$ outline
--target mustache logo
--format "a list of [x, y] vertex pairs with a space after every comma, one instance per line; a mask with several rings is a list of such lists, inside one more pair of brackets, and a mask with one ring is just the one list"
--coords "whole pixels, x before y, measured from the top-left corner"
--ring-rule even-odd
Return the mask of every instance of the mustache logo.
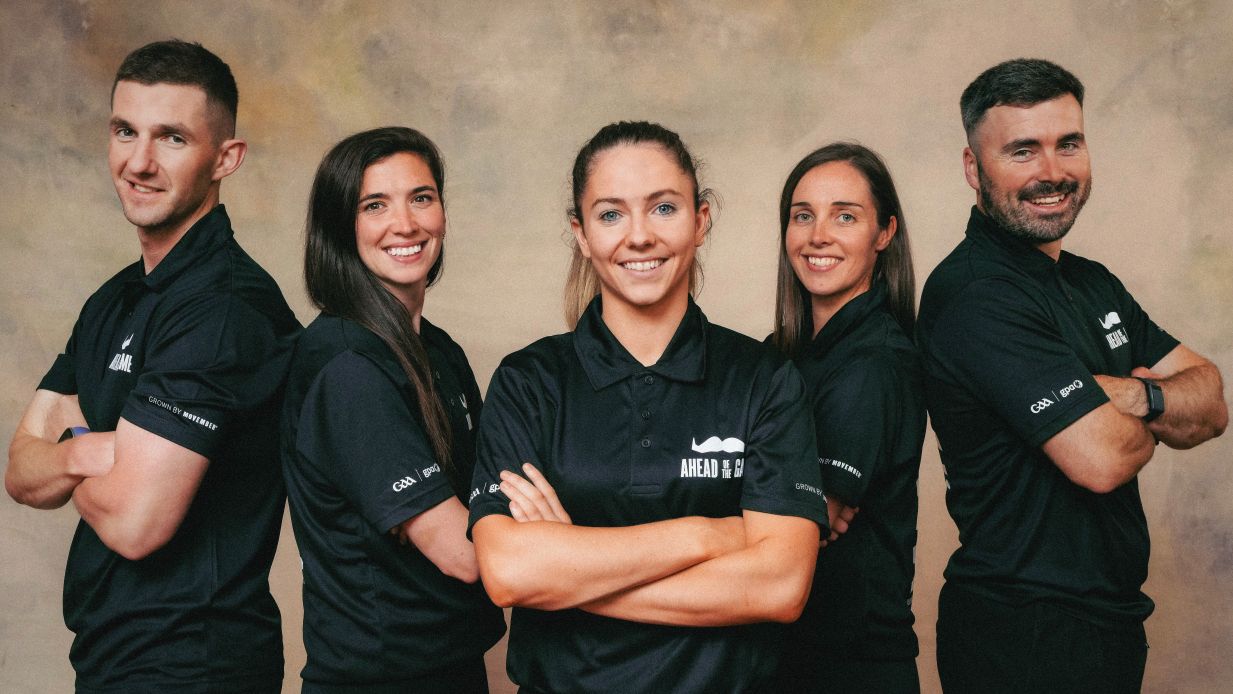
[[1098, 320], [1105, 330], [1109, 330], [1114, 325], [1120, 323], [1120, 318], [1117, 312], [1110, 312], [1104, 317]]
[[736, 438], [731, 438], [721, 439], [717, 436], [713, 436], [706, 439], [700, 444], [691, 438], [691, 447], [693, 451], [700, 453], [712, 453], [716, 452], [735, 453], [742, 453], [746, 450], [744, 442]]

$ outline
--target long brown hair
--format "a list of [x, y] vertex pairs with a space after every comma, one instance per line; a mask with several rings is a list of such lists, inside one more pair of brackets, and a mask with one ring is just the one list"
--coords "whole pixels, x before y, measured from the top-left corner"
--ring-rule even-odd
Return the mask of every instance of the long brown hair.
[[883, 281], [887, 286], [892, 315], [907, 335], [912, 336], [915, 317], [915, 281], [907, 225], [891, 175], [883, 160], [872, 150], [854, 142], [836, 142], [811, 152], [797, 164], [787, 178], [780, 199], [780, 236], [774, 333], [771, 342], [784, 354], [795, 356], [811, 340], [814, 331], [810, 295], [796, 274], [789, 260], [786, 245], [786, 235], [791, 213], [792, 198], [801, 179], [812, 169], [831, 162], [842, 161], [851, 164], [864, 178], [869, 186], [877, 211], [878, 228], [885, 229], [893, 216], [897, 221], [897, 231], [886, 249], [878, 253], [873, 270], [873, 282]]
[[[589, 179], [594, 158], [604, 151], [620, 145], [651, 144], [661, 146], [692, 181], [695, 212], [704, 200], [710, 202], [713, 211], [717, 205], [711, 189], [700, 189], [695, 161], [678, 134], [658, 124], [643, 121], [633, 122], [622, 121], [604, 126], [578, 152], [572, 170], [572, 206], [568, 213], [569, 218], [581, 224], [580, 210], [582, 197]], [[584, 256], [572, 234], [570, 240], [572, 255], [564, 293], [564, 312], [567, 326], [572, 329], [600, 289], [600, 282], [589, 259]], [[700, 260], [695, 256], [691, 270], [689, 288], [691, 295], [702, 287], [703, 271]]]
[[[409, 311], [360, 260], [356, 243], [356, 216], [363, 175], [369, 166], [396, 153], [405, 152], [419, 156], [428, 166], [444, 207], [444, 166], [434, 142], [418, 131], [407, 127], [385, 127], [358, 133], [341, 140], [325, 155], [317, 170], [310, 197], [306, 228], [305, 279], [310, 301], [323, 312], [351, 320], [374, 333], [390, 348], [414, 388], [429, 443], [456, 493], [464, 499], [471, 480], [464, 479], [451, 457], [451, 431], [445, 409], [435, 389], [428, 357], [422, 338], [414, 331]], [[444, 247], [427, 274], [429, 287], [438, 279], [444, 261]]]

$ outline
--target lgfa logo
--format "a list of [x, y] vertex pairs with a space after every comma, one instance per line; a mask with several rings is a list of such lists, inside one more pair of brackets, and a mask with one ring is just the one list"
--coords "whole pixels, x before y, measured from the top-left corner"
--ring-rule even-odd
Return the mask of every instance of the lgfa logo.
[[108, 367], [110, 370], [131, 373], [132, 359], [132, 355], [124, 352], [131, 343], [135, 334], [130, 334], [122, 343], [120, 352], [114, 355]]

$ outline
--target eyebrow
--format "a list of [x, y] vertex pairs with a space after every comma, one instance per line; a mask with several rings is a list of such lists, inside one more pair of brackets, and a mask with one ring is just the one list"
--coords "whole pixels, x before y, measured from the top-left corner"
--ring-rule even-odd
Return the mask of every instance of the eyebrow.
[[[361, 203], [373, 199], [378, 199], [389, 198], [390, 195], [382, 191], [375, 191], [375, 192], [362, 196], [358, 202]], [[425, 192], [436, 192], [435, 186], [431, 185], [423, 185], [410, 190], [410, 195], [416, 195]]]
[[[828, 206], [833, 207], [852, 207], [864, 209], [863, 205], [858, 203], [846, 201], [834, 201]], [[812, 207], [811, 203], [807, 201], [801, 201], [790, 204], [790, 207]]]
[[[663, 197], [672, 196], [684, 197], [680, 192], [674, 189], [669, 188], [656, 191], [645, 197], [649, 202]], [[591, 209], [601, 204], [611, 204], [620, 205], [625, 204], [625, 200], [620, 198], [610, 197], [606, 198], [600, 198], [592, 202]]]

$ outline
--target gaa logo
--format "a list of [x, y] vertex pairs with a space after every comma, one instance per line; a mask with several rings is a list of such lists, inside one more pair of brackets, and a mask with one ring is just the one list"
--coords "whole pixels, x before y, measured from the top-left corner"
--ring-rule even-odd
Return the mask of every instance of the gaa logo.
[[409, 476], [407, 476], [393, 483], [392, 488], [394, 492], [399, 492], [416, 484], [415, 480]]
[[1054, 403], [1053, 401], [1047, 398], [1042, 398], [1030, 407], [1031, 412], [1035, 414], [1039, 413]]

